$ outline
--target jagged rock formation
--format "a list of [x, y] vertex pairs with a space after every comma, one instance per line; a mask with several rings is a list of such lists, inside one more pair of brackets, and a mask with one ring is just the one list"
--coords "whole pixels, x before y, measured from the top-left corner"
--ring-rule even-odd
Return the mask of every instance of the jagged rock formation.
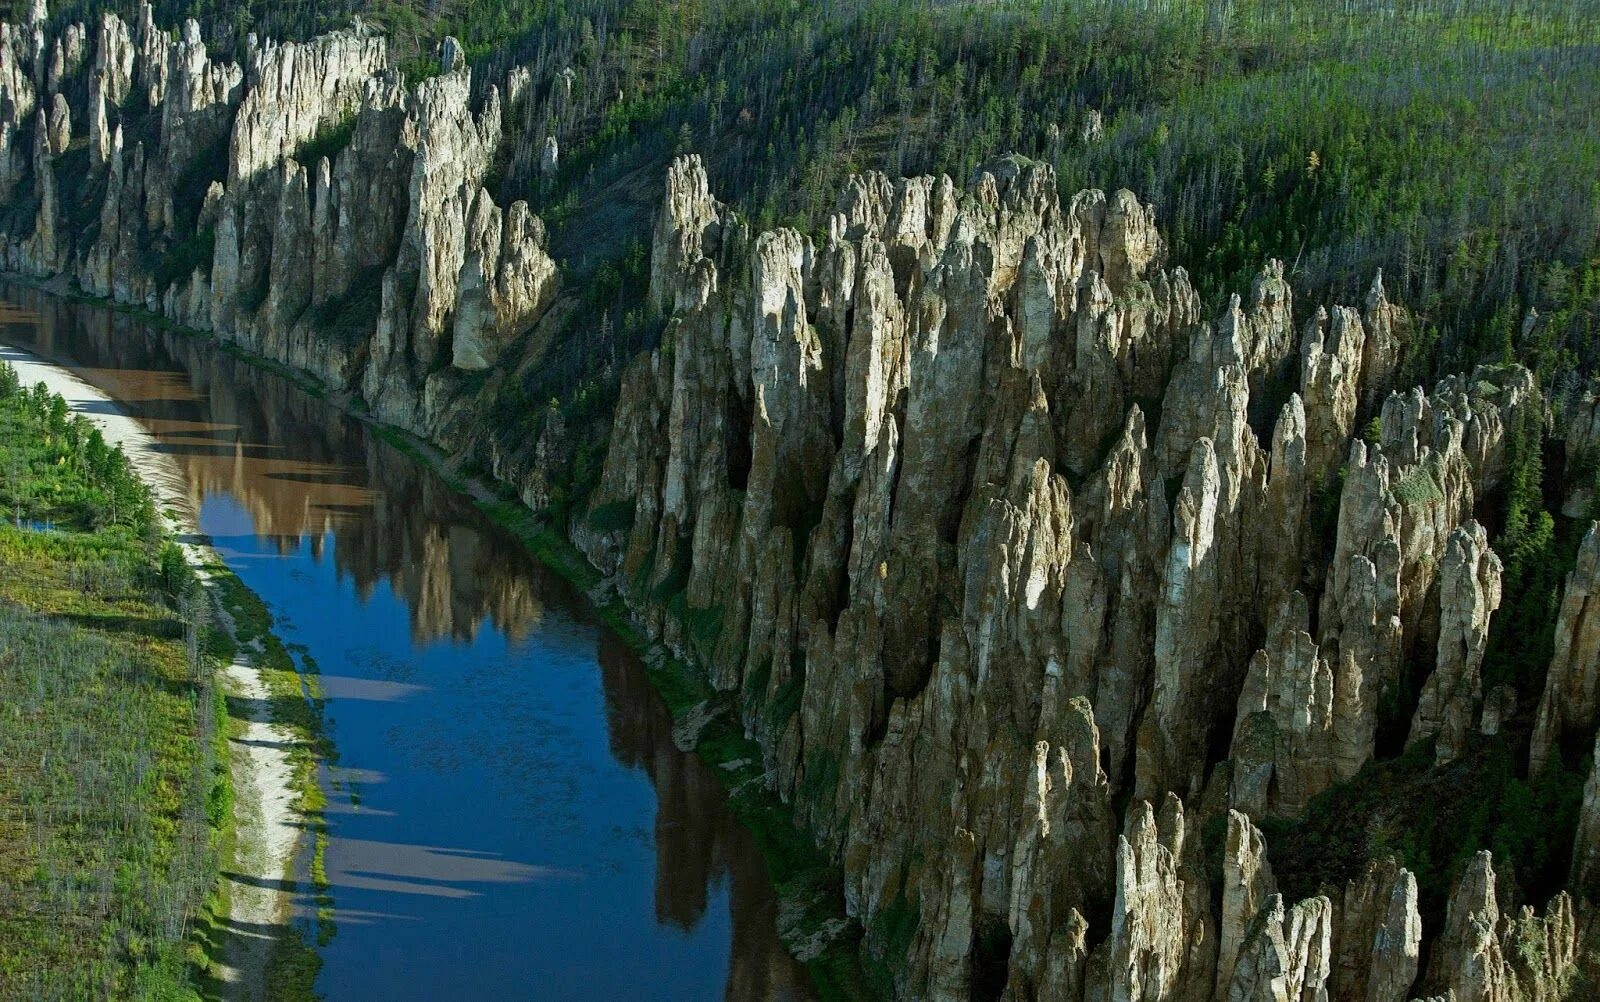
[[[880, 827], [906, 810], [887, 806], [890, 798], [926, 802], [946, 777], [978, 766], [976, 798], [957, 815], [992, 861], [1011, 856], [1024, 834], [1015, 825], [1027, 805], [1004, 802], [1023, 779], [992, 742], [984, 717], [1027, 712], [1019, 727], [1053, 748], [1072, 694], [1095, 693], [1094, 677], [1125, 695], [1092, 702], [1111, 708], [1110, 721], [1094, 716], [1109, 774], [1124, 769], [1141, 681], [1108, 648], [1067, 644], [1061, 616], [1088, 614], [1076, 596], [1100, 594], [1105, 605], [1145, 609], [1120, 632], [1129, 655], [1149, 646], [1150, 603], [1140, 596], [1107, 594], [1106, 569], [1077, 536], [1080, 520], [1127, 540], [1164, 533], [1166, 503], [1142, 418], [1133, 410], [1104, 471], [1088, 482], [1079, 501], [1052, 467], [1059, 438], [1043, 386], [1069, 374], [1054, 363], [1058, 309], [1046, 297], [1040, 329], [1008, 335], [990, 323], [991, 280], [974, 252], [980, 231], [992, 235], [997, 270], [1012, 261], [1022, 303], [1037, 272], [1040, 286], [1110, 294], [1086, 259], [1129, 282], [1153, 257], [1145, 214], [1126, 200], [1080, 199], [1068, 214], [1056, 203], [1046, 174], [1016, 164], [1001, 182], [991, 175], [963, 212], [949, 182], [861, 179], [824, 249], [783, 232], [748, 243], [738, 222], [712, 200], [697, 161], [674, 168], [652, 264], [658, 301], [677, 306], [673, 372], [646, 358], [629, 372], [616, 437], [666, 457], [655, 483], [642, 483], [641, 468], [614, 449], [603, 479], [604, 496], [637, 502], [628, 549], [607, 553], [605, 540], [589, 541], [597, 558], [631, 573], [653, 564], [659, 579], [686, 556], [728, 543], [734, 562], [691, 560], [686, 586], [691, 605], [730, 595], [713, 663], [721, 686], [749, 691], [755, 707], [804, 678], [798, 715], [771, 745], [812, 740], [813, 759], [774, 757], [773, 767], [791, 788], [808, 787], [831, 760], [842, 765], [836, 786], [801, 808], [849, 843], [887, 840], [906, 853], [927, 837], [916, 829]], [[1119, 351], [1132, 364], [1131, 343], [1160, 337], [1172, 303], [1193, 302], [1180, 273], [1156, 304], [1103, 302], [1095, 307], [1116, 336], [1077, 345], [1113, 365]], [[984, 359], [1031, 352], [1053, 360], [1043, 371], [1008, 378], [996, 407], [1018, 424], [976, 434]], [[791, 578], [799, 517], [813, 502], [824, 510], [822, 546], [802, 581]], [[847, 893], [870, 908], [906, 892], [910, 878], [883, 870], [855, 877]], [[928, 631], [943, 580], [969, 583], [955, 621]], [[732, 317], [719, 304], [721, 264], [749, 254], [751, 291], [734, 275]], [[1084, 887], [1057, 908], [1058, 920], [1104, 908], [1108, 889]], [[916, 791], [874, 780], [875, 773], [900, 774], [913, 756], [933, 783]], [[729, 436], [728, 415], [741, 397], [753, 408], [747, 453]], [[823, 300], [807, 291], [821, 275], [837, 275], [858, 301]], [[930, 885], [915, 896], [939, 901], [954, 871], [939, 865], [914, 876]], [[1144, 574], [1156, 570], [1155, 542], [1106, 553], [1113, 569], [1145, 552]], [[983, 880], [995, 904], [1032, 897], [1006, 880]], [[730, 506], [729, 475], [744, 479], [744, 511]], [[960, 498], [972, 470], [984, 477], [967, 504]], [[835, 685], [860, 701], [835, 709]], [[703, 394], [724, 385], [738, 396], [721, 400]], [[797, 642], [807, 651], [803, 666], [789, 660]], [[1129, 232], [1105, 240], [1106, 225], [1126, 226]], [[1046, 219], [1073, 235], [1039, 232]], [[751, 713], [750, 727], [769, 726], [766, 713]], [[965, 333], [992, 329], [988, 344]], [[862, 597], [839, 607], [840, 590]], [[739, 580], [757, 583], [746, 602]], [[1098, 642], [1099, 625], [1078, 635]]]
[[1330, 967], [1331, 934], [1329, 901], [1322, 897], [1307, 899], [1286, 912], [1281, 895], [1273, 895], [1264, 910], [1252, 923], [1226, 996], [1230, 1000], [1260, 999], [1275, 1002], [1314, 1002], [1328, 998], [1326, 983]]
[[[1232, 743], [1233, 769], [1230, 798], [1239, 809], [1258, 814], [1299, 814], [1312, 795], [1349, 776], [1364, 758], [1368, 736], [1360, 730], [1361, 716], [1349, 697], [1356, 684], [1335, 685], [1333, 671], [1308, 633], [1309, 613], [1304, 597], [1296, 591], [1280, 607], [1268, 632], [1268, 645], [1253, 656], [1239, 700]], [[1336, 691], [1344, 699], [1338, 707], [1333, 703]]]
[[[1600, 768], [1591, 766], [1590, 774], [1585, 784], [1576, 837], [1574, 841], [1574, 856], [1572, 874], [1572, 884], [1580, 894], [1591, 897], [1600, 885]], [[1600, 737], [1596, 737], [1596, 753], [1591, 760], [1600, 763]]]
[[[1228, 817], [1227, 838], [1224, 855], [1219, 954], [1217, 966], [1217, 987], [1219, 995], [1225, 994], [1233, 983], [1245, 944], [1243, 940], [1255, 918], [1262, 914], [1268, 900], [1276, 894], [1276, 885], [1266, 858], [1265, 840], [1246, 815], [1230, 810]], [[1281, 903], [1277, 910], [1281, 925]]]
[[1147, 801], [1133, 806], [1125, 835], [1119, 837], [1116, 855], [1116, 897], [1111, 917], [1110, 934], [1092, 960], [1090, 994], [1105, 994], [1114, 999], [1204, 998], [1212, 975], [1208, 910], [1195, 892], [1203, 890], [1203, 877], [1193, 871], [1193, 841], [1186, 856], [1185, 845], [1189, 835], [1182, 805], [1176, 795], [1168, 795], [1158, 816]]
[[504, 217], [486, 190], [479, 189], [468, 225], [467, 252], [460, 274], [453, 331], [452, 364], [458, 369], [474, 371], [493, 367], [505, 342], [532, 325], [549, 305], [557, 283], [554, 263], [545, 252], [545, 236], [542, 222], [530, 212], [526, 202], [514, 202]]
[[1334, 941], [1337, 947], [1330, 988], [1333, 998], [1385, 1002], [1400, 1002], [1408, 997], [1419, 972], [1422, 925], [1418, 907], [1418, 890], [1415, 877], [1391, 859], [1371, 862], [1363, 875], [1346, 883], [1339, 905]]
[[1428, 987], [1460, 1002], [1511, 1002], [1515, 1000], [1551, 1000], [1563, 998], [1569, 985], [1578, 938], [1572, 900], [1565, 893], [1556, 895], [1541, 918], [1525, 907], [1515, 921], [1503, 919], [1496, 899], [1496, 878], [1489, 852], [1480, 852], [1464, 871], [1450, 899], [1444, 929], [1434, 949], [1427, 978]]
[[1078, 697], [1069, 704], [1063, 724], [1066, 746], [1052, 748], [1048, 741], [1037, 742], [1034, 783], [1024, 802], [1024, 816], [1034, 818], [1034, 824], [1024, 824], [1014, 855], [1018, 878], [1013, 885], [1007, 920], [1017, 937], [1007, 991], [1017, 997], [1057, 997], [1082, 983], [1086, 923], [1078, 908], [1089, 901], [1103, 901], [1108, 891], [1100, 874], [1082, 871], [1074, 862], [1084, 857], [1103, 856], [1114, 838], [1115, 821], [1109, 801], [1109, 784], [1099, 762], [1099, 738], [1088, 701]]
[[1592, 523], [1582, 542], [1576, 568], [1568, 574], [1555, 629], [1555, 648], [1539, 710], [1531, 747], [1532, 768], [1536, 773], [1544, 768], [1552, 751], [1569, 733], [1593, 730], [1600, 707], [1600, 523]]
[[1567, 402], [1567, 412], [1563, 437], [1566, 465], [1570, 474], [1562, 511], [1568, 518], [1592, 519], [1600, 510], [1595, 507], [1600, 501], [1595, 489], [1600, 485], [1600, 397], [1591, 390], [1577, 394]]
[[[786, 228], [759, 234], [715, 196], [698, 157], [672, 163], [651, 245], [649, 304], [667, 320], [660, 347], [626, 363], [599, 486], [569, 531], [658, 639], [695, 660], [762, 750], [770, 782], [841, 866], [844, 903], [891, 966], [903, 997], [1099, 1000], [1323, 999], [1401, 1002], [1424, 990], [1482, 999], [1553, 998], [1574, 962], [1577, 905], [1564, 897], [1507, 921], [1487, 857], [1468, 868], [1443, 923], [1423, 924], [1416, 878], [1392, 860], [1295, 902], [1279, 894], [1261, 831], [1363, 770], [1387, 740], [1433, 738], [1441, 762], [1518, 720], [1534, 694], [1484, 690], [1480, 670], [1501, 576], [1479, 508], [1507, 472], [1507, 431], [1539, 398], [1521, 366], [1486, 367], [1426, 389], [1393, 385], [1412, 320], [1375, 279], [1359, 310], [1333, 305], [1298, 325], [1285, 267], [1274, 260], [1210, 322], [1183, 268], [1169, 266], [1152, 209], [1129, 192], [1060, 194], [1050, 168], [1014, 157], [987, 164], [962, 186], [949, 178], [854, 177], [817, 239]], [[10, 204], [0, 264], [157, 312], [308, 372], [395, 423], [482, 461], [536, 507], [552, 500], [548, 460], [577, 447], [558, 411], [532, 442], [507, 442], [494, 426], [495, 387], [541, 362], [560, 282], [539, 218], [493, 191], [506, 114], [558, 113], [570, 74], [536, 102], [526, 68], [477, 91], [460, 45], [442, 46], [439, 74], [411, 88], [391, 64], [384, 39], [360, 24], [306, 44], [249, 41], [240, 65], [211, 59], [193, 22], [169, 36], [145, 5], [131, 26], [111, 14], [47, 40], [41, 17], [0, 29], [0, 198]], [[1593, 531], [1567, 587], [1534, 747], [1535, 764], [1594, 729], [1598, 620], [1591, 609], [1600, 549]], [[1576, 887], [1595, 883], [1596, 781], [1591, 778], [1573, 870]], [[555, 134], [533, 128], [535, 156], [557, 171]]]
[[[176, 39], [157, 27], [146, 3], [132, 25], [107, 12], [92, 34], [75, 25], [46, 49], [35, 30], [7, 26], [0, 35], [0, 103], [12, 117], [0, 123], [0, 190], [30, 185], [39, 216], [27, 235], [9, 234], [2, 256], [5, 267], [39, 276], [69, 274], [87, 292], [158, 311], [187, 326], [207, 330], [341, 387], [360, 387], [379, 416], [419, 432], [441, 437], [462, 394], [460, 373], [485, 369], [545, 314], [559, 284], [540, 222], [521, 201], [502, 209], [482, 186], [501, 133], [499, 92], [490, 86], [480, 108], [471, 103], [471, 71], [448, 45], [442, 73], [409, 90], [390, 64], [388, 40], [360, 23], [306, 43], [247, 42], [242, 65], [212, 60], [192, 20]], [[68, 228], [56, 177], [63, 170], [86, 173], [90, 183], [72, 198], [100, 197], [88, 229]], [[348, 131], [348, 142], [312, 163], [294, 160], [309, 145]], [[82, 154], [70, 149], [74, 123], [83, 121], [88, 141]], [[36, 68], [51, 81], [47, 98], [37, 91]], [[79, 92], [89, 95], [81, 112], [68, 98]], [[31, 133], [31, 155], [17, 147]]]
[[247, 71], [248, 87], [239, 107], [229, 139], [227, 184], [231, 187], [249, 181], [273, 167], [326, 126], [356, 112], [367, 80], [383, 73], [388, 67], [388, 45], [384, 37], [364, 31], [358, 24], [355, 30], [330, 34], [305, 44], [260, 44], [251, 46]]
[[1440, 571], [1439, 600], [1441, 621], [1437, 643], [1437, 667], [1424, 686], [1411, 729], [1411, 743], [1429, 737], [1436, 738], [1436, 762], [1449, 762], [1462, 754], [1467, 736], [1479, 714], [1482, 702], [1480, 670], [1487, 641], [1490, 616], [1499, 605], [1501, 596], [1501, 564], [1488, 546], [1487, 532], [1474, 521], [1451, 532]]
[[[843, 861], [849, 905], [866, 923], [899, 900], [923, 903], [901, 988], [912, 996], [957, 997], [969, 990], [979, 929], [1008, 931], [1009, 998], [1044, 998], [1046, 982], [1092, 998], [1321, 997], [1330, 981], [1368, 998], [1405, 999], [1417, 978], [1423, 932], [1411, 875], [1378, 870], [1334, 896], [1277, 904], [1245, 814], [1292, 814], [1373, 759], [1382, 703], [1397, 698], [1408, 661], [1427, 651], [1436, 668], [1417, 712], [1416, 737], [1437, 736], [1442, 759], [1458, 754], [1469, 732], [1498, 725], [1478, 682], [1488, 618], [1499, 601], [1498, 562], [1471, 516], [1505, 472], [1505, 428], [1537, 396], [1529, 373], [1513, 366], [1445, 380], [1432, 392], [1390, 393], [1407, 318], [1375, 281], [1363, 310], [1320, 311], [1295, 339], [1288, 286], [1275, 262], [1209, 326], [1181, 269], [1163, 270], [1160, 239], [1132, 195], [1056, 197], [1048, 169], [1012, 159], [986, 167], [962, 193], [948, 179], [859, 177], [844, 194], [823, 244], [784, 230], [755, 236], [713, 196], [697, 159], [674, 163], [654, 238], [651, 296], [671, 317], [662, 350], [630, 366], [594, 511], [625, 507], [624, 529], [578, 524], [573, 536], [674, 645], [701, 656], [766, 749], [773, 780]], [[1039, 838], [1046, 777], [1083, 771], [1049, 766], [1068, 721], [1093, 720], [1106, 789], [1136, 796], [1122, 836], [1079, 840], [1077, 858], [1096, 853], [1119, 875], [1111, 889], [1059, 877], [1041, 909]], [[1232, 758], [1222, 795], [1234, 808], [1219, 916], [1200, 892], [1213, 881], [1188, 836], [1220, 757]], [[644, 598], [681, 589], [685, 606], [715, 628], [697, 634]], [[1317, 496], [1336, 506], [1331, 552], [1318, 564], [1312, 526]], [[1285, 382], [1298, 383], [1270, 415], [1251, 404]], [[1139, 400], [1161, 401], [1153, 434]], [[1355, 437], [1368, 414], [1377, 419], [1373, 442]]]

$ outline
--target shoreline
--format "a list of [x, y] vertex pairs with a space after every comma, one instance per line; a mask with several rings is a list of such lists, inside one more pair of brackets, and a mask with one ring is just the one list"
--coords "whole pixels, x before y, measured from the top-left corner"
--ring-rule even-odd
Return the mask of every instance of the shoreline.
[[454, 457], [439, 445], [405, 429], [376, 419], [356, 398], [328, 386], [315, 375], [266, 357], [210, 331], [187, 327], [142, 306], [84, 294], [64, 275], [44, 278], [0, 270], [0, 279], [70, 302], [122, 314], [156, 331], [197, 339], [279, 377], [354, 420], [440, 477], [447, 488], [466, 498], [517, 541], [531, 556], [581, 591], [597, 616], [645, 663], [647, 676], [668, 707], [680, 749], [697, 754], [720, 780], [736, 817], [754, 836], [781, 904], [779, 936], [791, 954], [805, 965], [823, 1002], [891, 997], [895, 970], [864, 958], [859, 941], [869, 933], [847, 910], [838, 883], [839, 869], [817, 843], [810, 829], [795, 826], [792, 807], [765, 786], [762, 748], [743, 731], [727, 697], [711, 689], [702, 666], [684, 660], [664, 644], [650, 638], [627, 600], [561, 531], [555, 530], [524, 504], [510, 485], [488, 476], [464, 474], [452, 465]]
[[[218, 879], [229, 907], [223, 919], [231, 932], [219, 973], [232, 998], [254, 999], [266, 997], [266, 974], [275, 948], [291, 927], [291, 900], [284, 881], [304, 847], [295, 804], [298, 797], [289, 750], [297, 739], [288, 729], [268, 718], [265, 710], [253, 708], [241, 731], [228, 733], [236, 839], [233, 858], [222, 862], [235, 875]], [[0, 360], [12, 366], [25, 386], [41, 383], [67, 400], [70, 410], [90, 420], [110, 445], [121, 447], [135, 473], [151, 488], [157, 511], [210, 596], [225, 628], [234, 633], [219, 582], [207, 567], [225, 563], [198, 531], [198, 512], [191, 510], [183, 475], [154, 438], [118, 402], [62, 364], [0, 340]], [[255, 649], [244, 645], [221, 673], [227, 695], [252, 708], [270, 705], [270, 693], [254, 662]]]

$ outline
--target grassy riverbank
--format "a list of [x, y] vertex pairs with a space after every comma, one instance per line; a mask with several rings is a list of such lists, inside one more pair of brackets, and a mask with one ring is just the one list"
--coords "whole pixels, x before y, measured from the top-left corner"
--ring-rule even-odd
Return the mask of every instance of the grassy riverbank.
[[[171, 1000], [232, 997], [241, 981], [285, 1002], [310, 999], [319, 963], [313, 944], [332, 937], [331, 902], [319, 858], [326, 843], [318, 765], [330, 757], [312, 665], [299, 666], [273, 634], [271, 614], [201, 540], [176, 541], [140, 475], [151, 475], [47, 389], [23, 387], [9, 367], [0, 376], [0, 704], [0, 780], [0, 997], [38, 999], [100, 997]], [[296, 821], [312, 833], [311, 888], [316, 917], [263, 940], [262, 928], [283, 922], [282, 898], [245, 880], [294, 881], [293, 848], [299, 829], [263, 815], [259, 801], [277, 786], [294, 793]], [[286, 768], [274, 769], [231, 747], [230, 739], [262, 738], [290, 747]]]
[[215, 681], [216, 654], [195, 580], [175, 545], [164, 537], [148, 492], [121, 455], [57, 396], [20, 387], [11, 369], [0, 370], [0, 609], [0, 797], [0, 996], [36, 999], [98, 997], [179, 999], [198, 996], [213, 962], [195, 929], [207, 925], [227, 902], [213, 891], [233, 837], [224, 702]]
[[[331, 941], [337, 930], [332, 913], [333, 901], [324, 863], [329, 836], [325, 817], [326, 797], [321, 781], [321, 766], [334, 760], [333, 748], [324, 724], [324, 700], [315, 663], [306, 653], [293, 651], [274, 634], [275, 621], [266, 604], [220, 561], [209, 562], [200, 569], [229, 623], [223, 656], [231, 662], [242, 655], [254, 671], [269, 708], [265, 716], [288, 749], [288, 788], [294, 798], [293, 815], [310, 837], [310, 857], [301, 868], [291, 856], [279, 876], [290, 894], [298, 894], [302, 880], [309, 884], [310, 915], [283, 926], [261, 973], [265, 997], [273, 1002], [309, 1002], [317, 998], [314, 983], [323, 963], [317, 949]], [[234, 719], [249, 717], [250, 709], [229, 707]]]

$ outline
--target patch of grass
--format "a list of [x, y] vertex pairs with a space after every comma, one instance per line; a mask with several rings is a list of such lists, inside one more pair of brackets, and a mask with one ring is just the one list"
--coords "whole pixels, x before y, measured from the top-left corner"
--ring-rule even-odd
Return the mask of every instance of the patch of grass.
[[237, 643], [259, 649], [263, 656], [262, 667], [283, 670], [293, 667], [288, 651], [272, 633], [273, 619], [265, 604], [222, 563], [213, 561], [202, 568], [219, 594], [222, 607], [232, 621], [232, 636]]
[[804, 691], [804, 677], [790, 678], [778, 691], [767, 708], [768, 718], [774, 725], [781, 726], [792, 716], [799, 711]]
[[1391, 485], [1391, 491], [1397, 499], [1408, 505], [1423, 505], [1443, 500], [1443, 494], [1427, 463], [1419, 463], [1410, 469]]
[[176, 282], [185, 280], [198, 269], [206, 275], [210, 274], [215, 249], [215, 230], [208, 227], [192, 233], [181, 241], [173, 245], [162, 257], [155, 271], [155, 281], [158, 288], [164, 288]]
[[300, 1002], [319, 998], [314, 989], [315, 980], [322, 966], [322, 959], [304, 929], [296, 925], [289, 928], [281, 939], [268, 962], [265, 979], [268, 989], [268, 998], [273, 1002]]
[[375, 330], [382, 303], [382, 266], [373, 266], [358, 273], [342, 295], [330, 299], [315, 308], [314, 319], [318, 327], [331, 337], [341, 342], [367, 337]]
[[908, 898], [903, 890], [874, 917], [867, 939], [877, 948], [871, 952], [868, 970], [881, 994], [887, 997], [893, 995], [894, 971], [900, 966], [914, 939], [920, 920], [920, 911], [915, 898]]
[[681, 537], [672, 549], [671, 562], [667, 572], [650, 592], [650, 599], [660, 603], [668, 603], [686, 589], [692, 568], [691, 563], [692, 557], [690, 540]]
[[703, 609], [685, 607], [682, 617], [697, 648], [703, 655], [709, 655], [714, 649], [722, 633], [725, 611], [721, 605], [714, 605]]
[[[324, 857], [327, 839], [317, 764], [332, 758], [313, 661], [303, 656], [303, 679], [260, 599], [220, 563], [203, 567], [228, 622], [213, 622], [197, 577], [177, 543], [162, 533], [147, 491], [120, 452], [43, 388], [23, 389], [9, 367], [0, 367], [0, 489], [10, 519], [0, 530], [0, 705], [16, 712], [0, 713], [0, 997], [194, 999], [218, 992], [217, 965], [228, 942], [229, 884], [217, 877], [234, 858], [236, 843], [229, 737], [243, 733], [243, 716], [215, 682], [216, 669], [247, 650], [267, 681], [275, 719], [295, 732], [294, 765], [300, 809], [315, 834], [312, 874], [318, 907], [315, 939], [324, 944], [334, 933]], [[269, 978], [273, 998], [308, 999], [319, 959], [297, 929], [275, 946]]]
[[[136, 478], [119, 448], [110, 446], [86, 418], [71, 414], [65, 401], [41, 385], [23, 388], [13, 368], [0, 366], [0, 498], [0, 514], [19, 526], [29, 520], [88, 530], [112, 530], [104, 538], [83, 540], [84, 545], [103, 546], [118, 553], [125, 562], [137, 562], [149, 555], [144, 551], [159, 531], [148, 488]], [[130, 548], [126, 544], [136, 541], [144, 545]]]

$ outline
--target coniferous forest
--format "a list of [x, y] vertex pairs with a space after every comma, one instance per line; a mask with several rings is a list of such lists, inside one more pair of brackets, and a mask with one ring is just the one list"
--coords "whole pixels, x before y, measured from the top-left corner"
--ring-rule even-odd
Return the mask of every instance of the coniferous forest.
[[[576, 579], [624, 635], [655, 650], [651, 670], [692, 749], [769, 798], [740, 815], [762, 836], [792, 945], [824, 997], [1147, 999], [1575, 1000], [1600, 997], [1600, 822], [1594, 752], [1600, 709], [1600, 0], [151, 0], [61, 0], [45, 10], [12, 0], [0, 17], [52, 39], [116, 21], [86, 43], [217, 72], [185, 112], [138, 70], [50, 69], [8, 56], [0, 242], [11, 271], [212, 335], [308, 380], [318, 395], [395, 435]], [[163, 771], [157, 796], [109, 807], [94, 777], [6, 766], [32, 682], [0, 674], [0, 798], [34, 796], [42, 912], [0, 921], [0, 988], [33, 983], [15, 939], [48, 970], [74, 953], [74, 976], [159, 998], [206, 903], [204, 876], [146, 895], [165, 867], [212, 874], [227, 824], [173, 807], [215, 767], [213, 690], [175, 675], [174, 630], [226, 647], [124, 459], [50, 397], [0, 383], [6, 560], [34, 583], [0, 589], [0, 651], [60, 647], [63, 701], [108, 727], [82, 694], [142, 656], [123, 635], [62, 625], [52, 559], [96, 601], [137, 604], [162, 633], [149, 641], [159, 669], [116, 704], [148, 732], [133, 768]], [[58, 796], [77, 782], [90, 812], [126, 811], [86, 866], [133, 858], [111, 891], [66, 888]], [[138, 938], [132, 981], [74, 939]], [[310, 99], [282, 52], [296, 44], [329, 83]], [[51, 923], [89, 895], [114, 933]], [[300, 117], [284, 125], [251, 101], [265, 80]], [[180, 748], [158, 732], [174, 716], [197, 737]], [[28, 520], [67, 527], [45, 544]]]

